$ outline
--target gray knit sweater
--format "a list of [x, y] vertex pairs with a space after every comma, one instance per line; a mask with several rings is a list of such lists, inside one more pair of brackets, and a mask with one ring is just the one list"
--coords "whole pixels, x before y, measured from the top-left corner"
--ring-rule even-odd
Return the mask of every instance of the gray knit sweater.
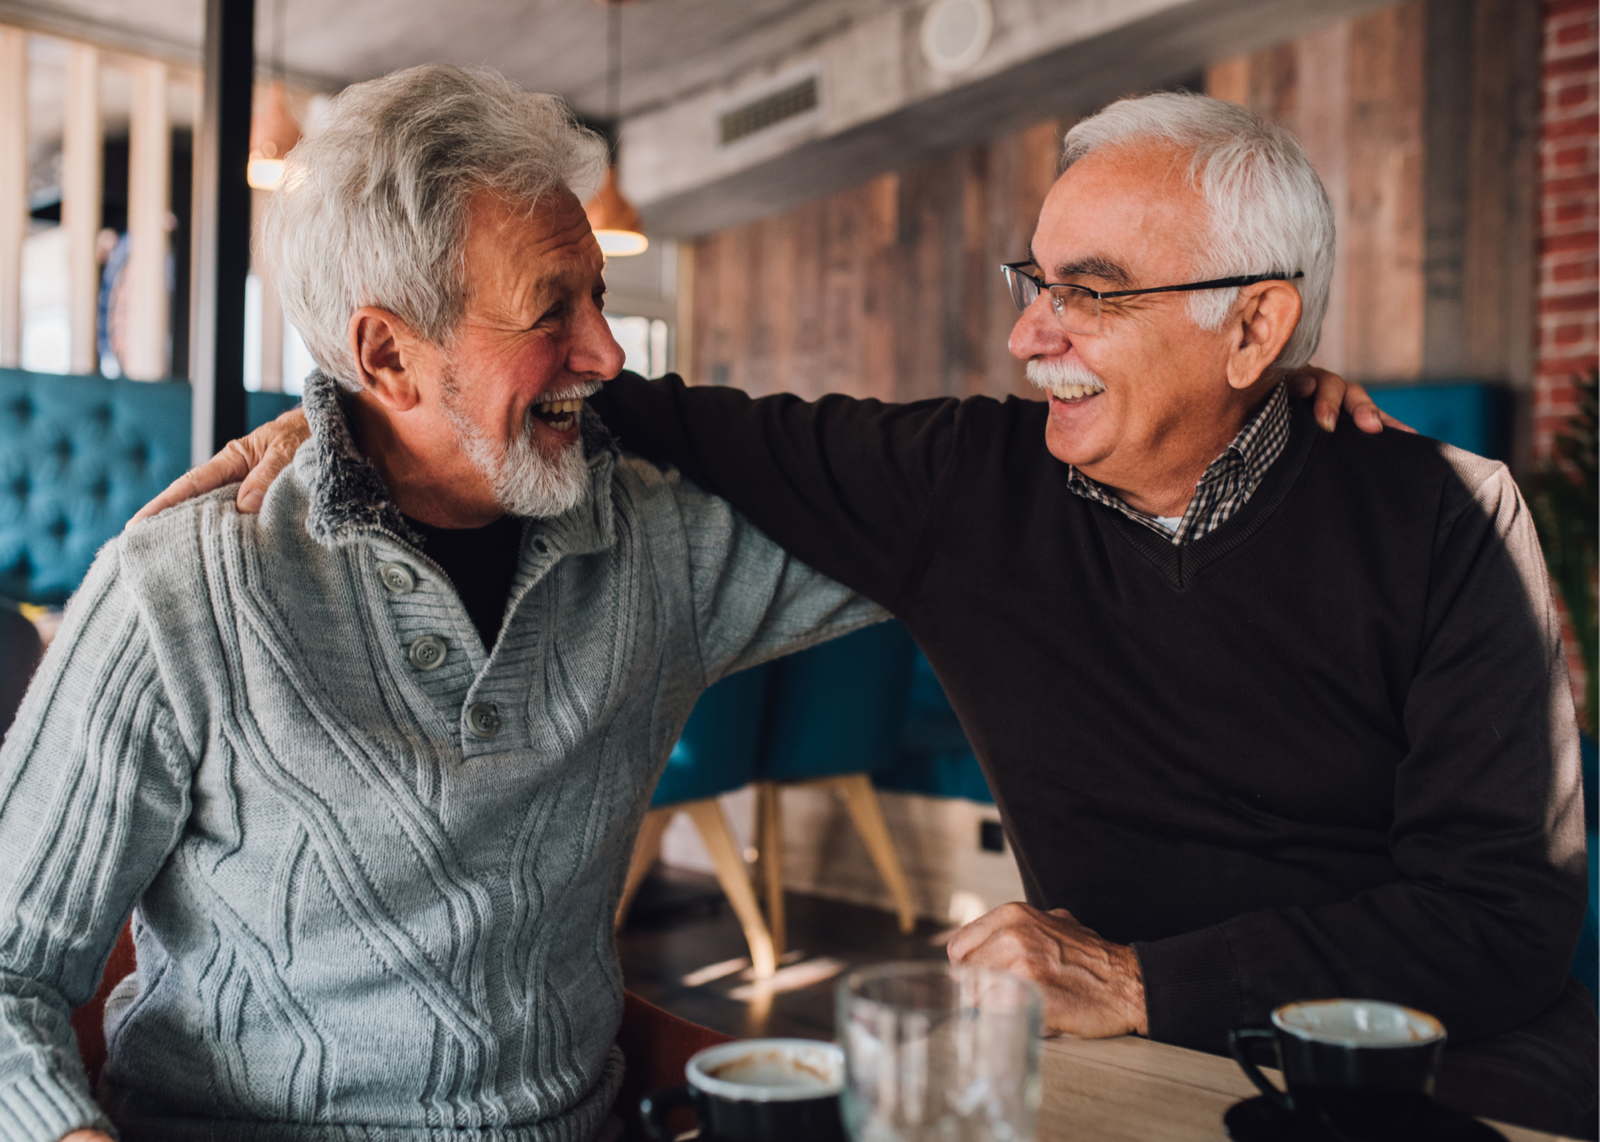
[[877, 620], [882, 612], [787, 556], [719, 500], [611, 447], [597, 421], [585, 425], [593, 494], [565, 517], [528, 523], [501, 637], [486, 650], [448, 580], [411, 542], [377, 475], [352, 444], [333, 382], [314, 377], [306, 394], [313, 435], [255, 517], [236, 513], [231, 488], [173, 509], [108, 543], [80, 590], [0, 752], [0, 1139], [49, 1140], [108, 1118], [90, 1097], [67, 1018], [92, 993], [123, 922], [132, 913], [140, 969], [115, 992], [106, 1014], [110, 1058], [100, 1098], [125, 1137], [172, 1139], [580, 1140], [594, 1136], [616, 1095], [623, 1061], [613, 1045], [623, 994], [610, 926], [635, 831], [668, 752], [701, 689], [726, 673]]

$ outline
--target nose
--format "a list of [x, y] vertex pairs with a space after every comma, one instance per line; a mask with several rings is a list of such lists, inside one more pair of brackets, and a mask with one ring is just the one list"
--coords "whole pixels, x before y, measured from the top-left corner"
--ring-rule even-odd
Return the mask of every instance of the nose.
[[583, 305], [581, 316], [569, 347], [567, 366], [571, 372], [597, 380], [611, 380], [622, 370], [625, 360], [625, 353], [615, 339], [600, 307], [590, 302]]
[[1049, 294], [1042, 293], [1019, 315], [1008, 340], [1008, 350], [1018, 360], [1026, 361], [1035, 357], [1060, 355], [1070, 349], [1071, 341], [1052, 309]]

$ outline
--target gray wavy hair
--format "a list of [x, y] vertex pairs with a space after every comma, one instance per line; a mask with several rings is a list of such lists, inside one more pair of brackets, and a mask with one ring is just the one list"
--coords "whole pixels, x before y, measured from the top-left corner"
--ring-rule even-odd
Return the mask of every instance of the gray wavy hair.
[[595, 134], [577, 125], [560, 98], [523, 91], [493, 70], [426, 64], [349, 87], [333, 101], [325, 127], [289, 152], [282, 180], [268, 204], [259, 249], [270, 269], [284, 308], [322, 370], [358, 392], [359, 374], [347, 343], [347, 324], [355, 309], [371, 304], [391, 310], [431, 343], [446, 345], [463, 312], [462, 269], [469, 200], [487, 188], [531, 209], [544, 196], [564, 186], [584, 202], [593, 192], [605, 170], [606, 144]]
[[[1306, 363], [1316, 351], [1330, 292], [1335, 248], [1334, 214], [1324, 188], [1301, 144], [1289, 131], [1268, 122], [1239, 105], [1193, 94], [1158, 93], [1118, 101], [1073, 127], [1065, 136], [1062, 170], [1099, 149], [1150, 140], [1165, 142], [1192, 153], [1187, 179], [1201, 191], [1209, 211], [1210, 237], [1198, 256], [1195, 271], [1198, 280], [1272, 272], [1305, 273], [1295, 284], [1302, 296], [1300, 321], [1274, 365], [1289, 370]], [[1190, 315], [1199, 327], [1214, 331], [1227, 319], [1237, 301], [1239, 289], [1201, 291], [1190, 295]]]

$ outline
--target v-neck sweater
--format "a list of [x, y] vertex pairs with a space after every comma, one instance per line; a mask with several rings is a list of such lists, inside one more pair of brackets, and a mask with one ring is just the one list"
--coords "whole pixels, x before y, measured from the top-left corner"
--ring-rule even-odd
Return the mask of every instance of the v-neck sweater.
[[1504, 466], [1419, 436], [1316, 430], [1308, 405], [1296, 401], [1288, 446], [1237, 514], [1206, 536], [1182, 546], [1069, 489], [1067, 468], [1046, 451], [1044, 403], [980, 398], [894, 405], [833, 395], [811, 402], [622, 376], [594, 401], [624, 447], [679, 466], [812, 566], [886, 605], [906, 624], [931, 661], [985, 770], [1033, 905], [1068, 909], [1080, 922], [1139, 953], [1151, 1038], [1216, 1051], [1230, 1027], [1263, 1024], [1275, 1004], [1334, 994], [1396, 1000], [1438, 1014], [1458, 1044], [1525, 1025], [1561, 995], [1586, 903], [1576, 728], [1555, 613], [1528, 511]]

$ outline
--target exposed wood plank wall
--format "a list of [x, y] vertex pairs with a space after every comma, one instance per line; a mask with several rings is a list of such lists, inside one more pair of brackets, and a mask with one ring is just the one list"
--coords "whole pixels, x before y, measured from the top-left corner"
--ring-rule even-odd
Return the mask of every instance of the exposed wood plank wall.
[[696, 381], [731, 384], [756, 393], [790, 391], [810, 396], [838, 390], [890, 400], [1025, 391], [1026, 382], [1004, 346], [1015, 315], [998, 273], [999, 262], [1024, 258], [1041, 203], [1054, 177], [1064, 123], [1049, 121], [987, 144], [963, 149], [767, 219], [703, 238], [694, 247], [690, 378]]
[[1207, 94], [1241, 103], [1294, 131], [1307, 148], [1334, 205], [1339, 243], [1332, 293], [1316, 364], [1362, 379], [1408, 379], [1421, 375], [1424, 292], [1422, 182], [1423, 0], [1412, 0], [1359, 19], [1337, 23], [1318, 33], [1247, 56], [1220, 62], [1206, 71]]
[[[1408, 0], [1250, 55], [1218, 62], [1206, 71], [1206, 90], [1285, 124], [1303, 140], [1328, 189], [1341, 239], [1335, 281], [1317, 363], [1366, 382], [1465, 377], [1528, 382], [1532, 322], [1533, 110], [1537, 79], [1537, 16], [1523, 0]], [[995, 266], [1023, 256], [1042, 200], [1052, 181], [1065, 122], [1053, 121], [899, 171], [758, 222], [710, 235], [695, 244], [691, 380], [735, 385], [757, 393], [842, 391], [901, 400], [940, 395], [1027, 392], [1020, 369], [1004, 350], [1014, 315]]]
[[1522, 0], [1409, 0], [1363, 18], [1340, 23], [1287, 44], [1215, 65], [1207, 73], [1208, 93], [1240, 102], [1292, 129], [1306, 145], [1333, 200], [1341, 242], [1334, 289], [1317, 363], [1366, 381], [1461, 377], [1529, 383], [1531, 356], [1527, 331], [1532, 320], [1532, 246], [1536, 84], [1537, 13]]

